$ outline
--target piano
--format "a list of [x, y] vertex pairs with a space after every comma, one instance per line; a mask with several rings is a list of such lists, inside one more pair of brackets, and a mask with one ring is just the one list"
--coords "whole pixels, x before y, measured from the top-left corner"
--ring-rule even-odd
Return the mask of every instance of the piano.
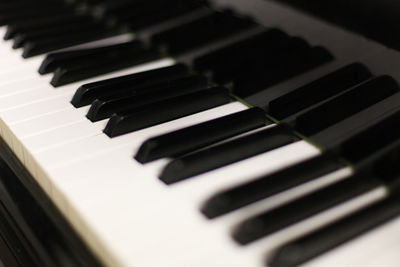
[[399, 266], [400, 220], [399, 170], [400, 74], [399, 3], [393, 0], [378, 1], [222, 0], [35, 0], [0, 0], [0, 31], [4, 39], [0, 43], [0, 266], [100, 266], [167, 267], [208, 266], [212, 267], [363, 266]]

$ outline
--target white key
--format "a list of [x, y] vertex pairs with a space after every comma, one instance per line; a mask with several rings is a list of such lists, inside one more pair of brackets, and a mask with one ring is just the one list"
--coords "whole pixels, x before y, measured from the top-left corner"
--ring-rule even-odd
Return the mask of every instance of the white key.
[[[211, 191], [241, 183], [250, 178], [273, 171], [305, 158], [315, 155], [319, 151], [303, 142], [298, 143], [216, 170], [168, 187], [158, 180], [156, 176], [163, 161], [142, 166], [133, 160], [131, 147], [124, 147], [114, 151], [48, 171], [52, 184], [51, 192], [53, 199], [74, 222], [82, 225], [76, 227], [84, 232], [90, 243], [98, 253], [118, 255], [118, 260], [121, 265], [132, 263], [139, 265], [145, 262], [143, 253], [151, 246], [161, 250], [161, 256], [149, 261], [146, 266], [157, 266], [164, 260], [163, 266], [196, 266], [198, 260], [206, 266], [219, 266], [214, 260], [217, 255], [221, 255], [221, 266], [242, 266], [246, 262], [252, 266], [262, 266], [262, 259], [253, 252], [237, 253], [242, 249], [231, 241], [227, 232], [232, 221], [225, 221], [212, 226], [213, 222], [207, 220], [199, 213], [199, 205]], [[172, 257], [168, 259], [167, 255], [172, 255], [186, 246], [195, 247], [197, 251], [190, 252], [182, 258]], [[111, 206], [129, 210], [123, 214], [112, 211]], [[199, 259], [198, 251], [209, 256], [213, 259]], [[134, 223], [136, 227], [123, 235], [125, 228]], [[130, 240], [134, 235], [140, 246], [135, 246]], [[175, 242], [164, 248], [164, 243], [173, 238]], [[99, 235], [107, 241], [100, 244], [96, 242]], [[187, 231], [192, 235], [177, 235]], [[154, 233], [149, 237], [146, 229]], [[95, 174], [93, 170], [95, 165], [98, 169]], [[143, 206], [139, 210], [139, 202]], [[104, 218], [104, 214], [108, 214], [108, 218]]]

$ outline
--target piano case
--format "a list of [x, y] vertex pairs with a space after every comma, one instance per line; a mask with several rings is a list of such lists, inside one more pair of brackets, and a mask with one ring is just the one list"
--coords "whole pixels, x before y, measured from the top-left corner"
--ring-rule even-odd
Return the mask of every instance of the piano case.
[[85, 266], [102, 266], [100, 264], [81, 240], [75, 233], [70, 226], [34, 180], [7, 146], [1, 138], [0, 143], [0, 266], [8, 267], [27, 266], [60, 267], [65, 266], [72, 266], [76, 267]]

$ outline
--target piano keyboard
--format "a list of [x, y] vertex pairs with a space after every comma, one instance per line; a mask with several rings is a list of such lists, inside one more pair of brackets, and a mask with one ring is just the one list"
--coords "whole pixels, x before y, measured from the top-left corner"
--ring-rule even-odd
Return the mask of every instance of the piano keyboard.
[[[104, 266], [272, 266], [398, 266], [399, 212], [397, 190], [398, 131], [394, 125], [399, 121], [400, 98], [399, 81], [400, 54], [396, 51], [275, 2], [256, 0], [214, 0], [210, 9], [206, 1], [87, 1], [75, 10], [56, 1], [43, 0], [30, 10], [30, 1], [0, 1], [1, 34], [8, 40], [0, 42], [0, 135], [16, 156], [90, 249]], [[50, 11], [43, 13], [42, 5]]]

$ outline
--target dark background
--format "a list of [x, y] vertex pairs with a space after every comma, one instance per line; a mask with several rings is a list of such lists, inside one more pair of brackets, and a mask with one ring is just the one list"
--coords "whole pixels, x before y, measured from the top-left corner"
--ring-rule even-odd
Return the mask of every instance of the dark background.
[[294, 6], [314, 15], [322, 18], [326, 20], [340, 25], [346, 28], [359, 33], [371, 39], [373, 39], [390, 47], [400, 50], [400, 0], [277, 0], [275, 1], [286, 3]]

